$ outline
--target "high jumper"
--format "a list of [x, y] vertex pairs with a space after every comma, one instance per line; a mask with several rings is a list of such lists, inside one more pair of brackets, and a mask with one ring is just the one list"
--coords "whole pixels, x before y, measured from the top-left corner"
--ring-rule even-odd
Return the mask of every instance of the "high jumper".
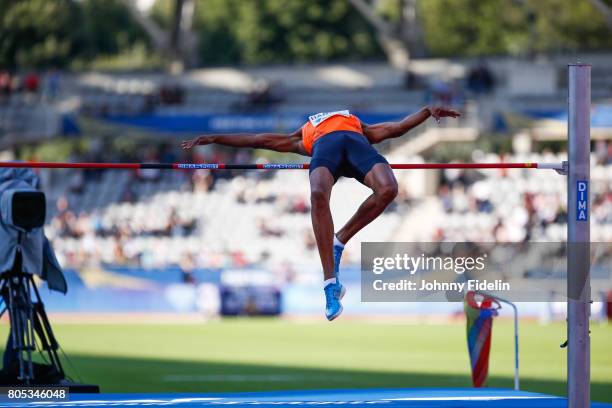
[[[311, 212], [312, 224], [323, 269], [324, 289], [326, 300], [325, 317], [331, 321], [338, 317], [343, 311], [341, 301], [347, 289], [339, 281], [339, 266], [345, 244], [358, 232], [378, 217], [396, 197], [399, 188], [391, 167], [387, 160], [372, 146], [387, 139], [400, 137], [432, 117], [439, 122], [442, 117], [456, 118], [462, 115], [457, 111], [446, 107], [425, 106], [415, 113], [399, 121], [374, 124], [366, 124], [347, 110], [319, 113], [311, 116], [301, 128], [290, 134], [265, 133], [257, 134], [214, 134], [204, 135], [182, 142], [182, 149], [191, 149], [199, 145], [217, 144], [239, 148], [256, 148], [311, 156], [309, 175], [311, 191]], [[329, 202], [333, 186], [340, 177], [354, 178], [372, 190], [372, 194], [365, 200], [346, 224], [335, 233]]]

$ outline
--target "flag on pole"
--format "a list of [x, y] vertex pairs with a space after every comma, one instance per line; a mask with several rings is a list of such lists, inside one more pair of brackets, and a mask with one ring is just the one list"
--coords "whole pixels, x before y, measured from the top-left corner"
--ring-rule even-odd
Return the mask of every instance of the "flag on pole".
[[488, 375], [489, 358], [492, 332], [493, 317], [498, 315], [497, 310], [501, 308], [500, 304], [494, 299], [473, 291], [468, 291], [466, 295], [464, 303], [464, 308], [467, 320], [467, 337], [468, 349], [471, 366], [473, 386], [478, 388], [485, 386]]

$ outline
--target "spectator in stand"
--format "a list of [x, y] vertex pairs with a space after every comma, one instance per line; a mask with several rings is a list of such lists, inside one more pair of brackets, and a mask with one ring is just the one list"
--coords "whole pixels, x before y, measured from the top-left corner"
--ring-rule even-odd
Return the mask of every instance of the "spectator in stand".
[[27, 93], [33, 94], [37, 94], [39, 90], [40, 84], [40, 80], [39, 75], [34, 72], [32, 72], [27, 75], [26, 76], [24, 80], [24, 91]]
[[232, 265], [235, 267], [245, 267], [248, 265], [248, 261], [247, 261], [244, 253], [240, 250], [237, 250], [230, 253]]
[[6, 103], [9, 99], [11, 95], [12, 89], [12, 81], [11, 76], [8, 71], [0, 71], [0, 103]]
[[488, 94], [493, 91], [495, 84], [495, 80], [491, 71], [484, 60], [480, 60], [477, 65], [472, 68], [469, 72], [467, 81], [468, 89], [472, 92], [477, 95]]
[[604, 165], [612, 163], [612, 144], [607, 141], [603, 140], [597, 140], [595, 145], [595, 149], [596, 163], [602, 165]]
[[282, 82], [278, 81], [269, 82], [262, 80], [256, 82], [254, 88], [249, 94], [247, 100], [247, 108], [267, 108], [273, 105], [280, 103], [286, 99], [286, 91]]
[[56, 228], [61, 235], [65, 230], [66, 220], [68, 209], [68, 201], [65, 196], [61, 196], [56, 202], [56, 214], [53, 219], [57, 224]]
[[439, 79], [434, 79], [430, 84], [427, 97], [430, 104], [439, 104], [461, 106], [464, 104], [464, 96], [461, 88], [456, 81], [450, 81]]
[[403, 84], [405, 89], [410, 90], [415, 90], [420, 89], [422, 85], [421, 80], [417, 75], [417, 74], [412, 71], [408, 70], [404, 75], [403, 80]]
[[193, 272], [195, 268], [195, 263], [193, 254], [187, 253], [181, 258], [179, 265], [181, 272], [181, 282], [188, 284], [195, 284], [196, 282]]
[[25, 91], [25, 85], [24, 78], [19, 75], [15, 74], [11, 76], [11, 89], [13, 93], [20, 93]]
[[160, 89], [159, 93], [160, 97], [160, 102], [164, 105], [182, 105], [184, 102], [184, 96], [185, 92], [181, 85], [177, 83], [173, 83], [171, 84], [163, 84]]
[[213, 188], [215, 179], [214, 180], [213, 174], [210, 170], [204, 169], [200, 169], [194, 171], [191, 178], [192, 186], [192, 190], [196, 192], [201, 192], [199, 191], [205, 192], [209, 191]]
[[270, 226], [269, 220], [263, 217], [257, 218], [257, 224], [259, 231], [260, 235], [264, 237], [282, 237], [285, 233], [281, 228]]
[[305, 248], [309, 251], [312, 251], [316, 250], [316, 241], [313, 233], [312, 230], [306, 229], [305, 228], [303, 235]]
[[168, 143], [163, 143], [159, 148], [159, 155], [162, 163], [173, 163], [177, 162], [178, 157], [175, 149]]
[[[157, 169], [140, 169], [137, 173], [140, 181], [147, 182], [156, 182], [160, 180], [161, 174], [161, 170]], [[159, 159], [158, 154], [155, 148], [150, 147], [145, 150], [145, 162], [150, 163], [158, 163]]]
[[85, 188], [84, 171], [75, 171], [77, 172], [73, 172], [70, 178], [69, 187], [70, 192], [72, 192], [76, 194], [82, 194]]
[[447, 105], [452, 103], [453, 97], [453, 91], [451, 86], [447, 82], [440, 79], [436, 79], [431, 83], [430, 88], [430, 97], [433, 104], [442, 104]]
[[61, 77], [59, 71], [55, 69], [50, 69], [47, 73], [45, 80], [45, 93], [49, 100], [53, 101], [58, 97], [60, 93], [61, 83]]
[[310, 206], [309, 201], [303, 196], [295, 196], [292, 200], [290, 210], [289, 208], [289, 213], [294, 214], [310, 214]]

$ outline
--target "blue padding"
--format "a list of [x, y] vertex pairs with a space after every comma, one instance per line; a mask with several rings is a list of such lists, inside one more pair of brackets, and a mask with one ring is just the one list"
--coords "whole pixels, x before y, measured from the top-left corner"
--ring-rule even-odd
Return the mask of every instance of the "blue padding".
[[[609, 128], [612, 127], [612, 105], [598, 105], [593, 108], [591, 112], [591, 127]], [[522, 113], [531, 118], [536, 119], [548, 119], [566, 122], [568, 118], [567, 110], [563, 109], [535, 109], [531, 110], [524, 110]]]
[[[144, 128], [160, 132], [171, 133], [199, 133], [214, 132], [221, 133], [244, 132], [268, 132], [272, 131], [283, 132], [291, 132], [301, 127], [307, 120], [310, 113], [294, 113], [272, 114], [257, 113], [247, 114], [180, 114], [154, 113], [137, 116], [123, 116], [119, 115], [107, 116], [102, 119], [116, 124]], [[365, 123], [375, 123], [401, 119], [411, 112], [384, 113], [353, 112]]]
[[[211, 394], [130, 394], [70, 395], [70, 403], [46, 403], [42, 406], [40, 402], [28, 405], [22, 402], [17, 404], [1, 403], [0, 407], [31, 406], [59, 407], [74, 406], [84, 407], [125, 406], [166, 406], [189, 407], [197, 406], [204, 407], [251, 407], [256, 406], [279, 407], [288, 407], [303, 406], [310, 407], [333, 406], [347, 406], [356, 408], [379, 407], [397, 408], [402, 407], [431, 408], [482, 408], [486, 407], [505, 408], [559, 408], [568, 406], [565, 398], [535, 393], [502, 389], [431, 389], [379, 389], [291, 391]], [[593, 403], [592, 408], [612, 408], [612, 404]]]
[[[144, 279], [152, 281], [158, 284], [172, 284], [181, 282], [183, 273], [178, 266], [172, 266], [161, 268], [146, 268], [123, 266], [115, 266], [109, 265], [104, 267], [104, 270], [136, 278]], [[193, 278], [199, 283], [207, 282], [210, 283], [219, 283], [220, 279], [221, 269], [193, 269], [192, 274]]]

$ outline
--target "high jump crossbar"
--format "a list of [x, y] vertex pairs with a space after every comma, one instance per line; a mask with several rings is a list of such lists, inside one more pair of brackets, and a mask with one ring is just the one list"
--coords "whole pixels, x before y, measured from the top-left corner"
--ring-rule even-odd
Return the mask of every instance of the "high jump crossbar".
[[[309, 169], [309, 164], [303, 163], [272, 163], [254, 164], [178, 163], [81, 163], [59, 162], [26, 162], [0, 162], [0, 168], [35, 168], [58, 169], [62, 168], [85, 169], [160, 169], [177, 170], [200, 169], [223, 170], [270, 170]], [[535, 163], [531, 162], [513, 163], [405, 163], [391, 164], [391, 168], [400, 170], [417, 169], [550, 169], [560, 171], [565, 169], [564, 163]]]

